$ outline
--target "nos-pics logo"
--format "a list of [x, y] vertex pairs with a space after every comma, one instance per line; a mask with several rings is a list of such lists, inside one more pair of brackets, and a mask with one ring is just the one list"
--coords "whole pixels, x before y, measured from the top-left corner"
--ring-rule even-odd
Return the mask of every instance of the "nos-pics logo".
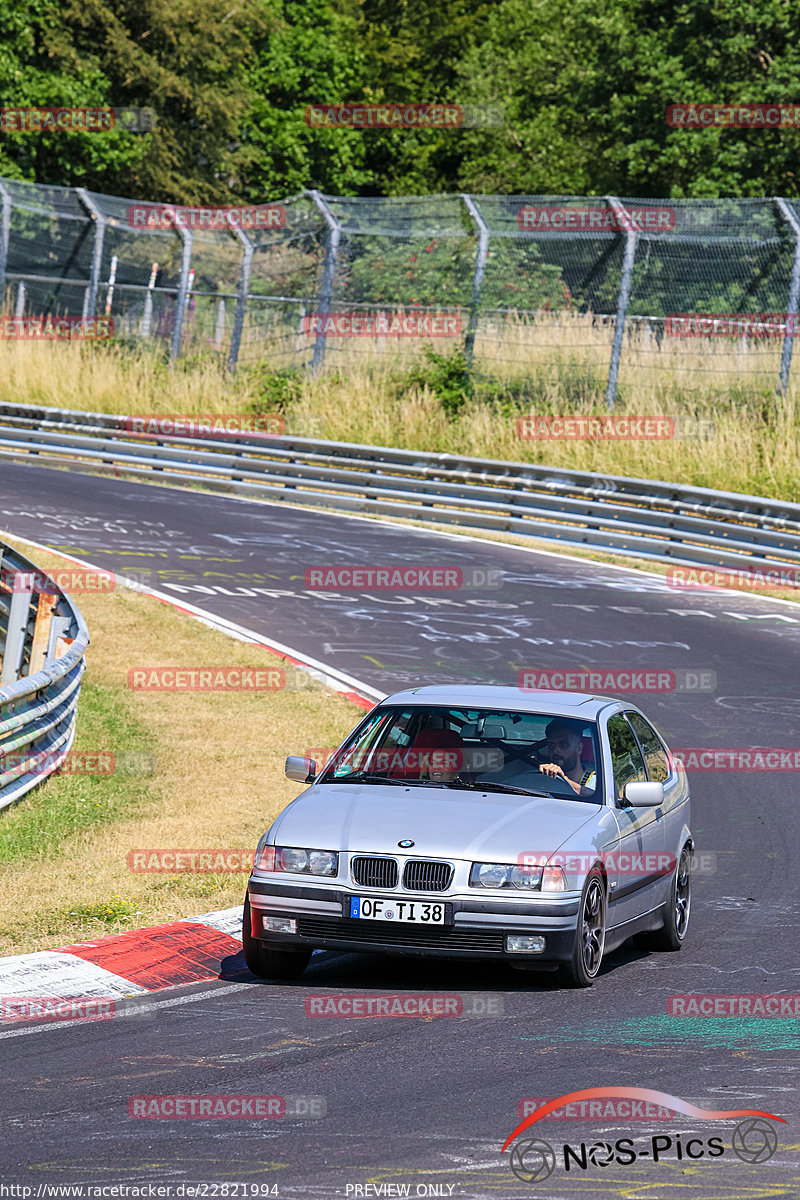
[[[750, 1164], [768, 1161], [777, 1150], [777, 1131], [772, 1121], [785, 1123], [784, 1119], [772, 1113], [759, 1110], [706, 1110], [672, 1095], [651, 1089], [612, 1086], [586, 1089], [565, 1094], [540, 1106], [515, 1128], [502, 1147], [503, 1154], [512, 1143], [509, 1165], [517, 1178], [528, 1184], [542, 1181], [552, 1175], [560, 1163], [565, 1173], [582, 1173], [593, 1167], [622, 1166], [631, 1165], [641, 1159], [657, 1162], [667, 1159], [696, 1161], [731, 1155]], [[742, 1118], [733, 1130], [729, 1147], [721, 1136], [685, 1138], [677, 1134], [663, 1134], [640, 1138], [623, 1137], [611, 1142], [603, 1140], [573, 1144], [563, 1143], [559, 1152], [548, 1141], [540, 1137], [521, 1137], [533, 1124], [567, 1104], [601, 1097], [616, 1097], [651, 1103], [691, 1117], [706, 1120], [726, 1120]]]

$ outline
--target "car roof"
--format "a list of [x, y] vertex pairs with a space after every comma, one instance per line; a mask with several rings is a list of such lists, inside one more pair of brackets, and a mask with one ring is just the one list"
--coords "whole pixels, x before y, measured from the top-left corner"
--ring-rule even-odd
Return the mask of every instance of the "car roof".
[[395, 693], [384, 698], [380, 705], [429, 705], [458, 708], [483, 709], [538, 713], [555, 716], [573, 717], [585, 720], [595, 720], [600, 711], [609, 706], [621, 704], [618, 698], [600, 696], [584, 693], [548, 690], [524, 689], [512, 686], [490, 685], [428, 685]]

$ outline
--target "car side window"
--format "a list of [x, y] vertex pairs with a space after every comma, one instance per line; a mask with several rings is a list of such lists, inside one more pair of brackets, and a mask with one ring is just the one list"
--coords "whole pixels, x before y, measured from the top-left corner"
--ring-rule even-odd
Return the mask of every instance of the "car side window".
[[630, 782], [647, 782], [647, 777], [644, 761], [632, 728], [623, 714], [616, 714], [608, 720], [608, 732], [617, 800], [622, 800], [624, 787]]
[[669, 769], [664, 748], [656, 732], [640, 714], [633, 712], [626, 714], [637, 736], [643, 751], [649, 777], [651, 781], [664, 783], [669, 775]]

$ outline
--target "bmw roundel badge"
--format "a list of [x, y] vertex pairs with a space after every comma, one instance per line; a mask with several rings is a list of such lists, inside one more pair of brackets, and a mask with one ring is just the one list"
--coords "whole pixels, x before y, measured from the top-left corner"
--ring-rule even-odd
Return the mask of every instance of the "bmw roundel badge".
[[398, 847], [403, 848], [409, 848], [414, 846], [415, 842], [409, 839], [405, 839], [398, 842]]

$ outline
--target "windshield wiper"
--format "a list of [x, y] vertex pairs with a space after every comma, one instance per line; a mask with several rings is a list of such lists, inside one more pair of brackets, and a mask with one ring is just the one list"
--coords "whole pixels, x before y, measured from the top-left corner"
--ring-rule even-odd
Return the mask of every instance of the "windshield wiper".
[[460, 783], [455, 781], [445, 783], [445, 786], [456, 788], [466, 788], [484, 791], [494, 791], [506, 793], [545, 798], [554, 798], [551, 793], [544, 793], [500, 783], [482, 783], [478, 782]]
[[408, 786], [410, 781], [403, 780], [388, 776], [359, 771], [345, 775], [335, 776], [325, 781], [329, 783], [366, 782], [373, 782], [398, 785], [403, 786]]

